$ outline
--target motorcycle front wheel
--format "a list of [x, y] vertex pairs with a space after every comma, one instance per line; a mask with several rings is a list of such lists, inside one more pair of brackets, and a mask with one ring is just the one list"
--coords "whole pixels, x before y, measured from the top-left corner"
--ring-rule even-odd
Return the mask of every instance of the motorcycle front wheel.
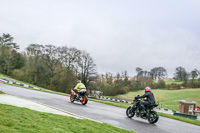
[[69, 101], [74, 102], [73, 96], [71, 94], [70, 99], [71, 100]]
[[81, 96], [83, 100], [81, 100], [82, 105], [83, 105], [87, 104], [88, 100], [87, 96], [83, 95], [85, 96]]
[[126, 114], [128, 118], [132, 118], [135, 114], [135, 112], [132, 108], [131, 106], [127, 108], [126, 113]]
[[157, 112], [155, 111], [151, 111], [149, 116], [148, 119], [149, 123], [151, 123], [152, 124], [157, 122], [159, 118], [159, 116]]

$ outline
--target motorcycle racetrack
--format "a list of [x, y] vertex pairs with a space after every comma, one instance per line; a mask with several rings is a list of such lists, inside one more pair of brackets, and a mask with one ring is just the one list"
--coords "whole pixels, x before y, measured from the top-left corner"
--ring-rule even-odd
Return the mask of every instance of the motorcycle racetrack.
[[135, 117], [131, 118], [131, 119], [126, 116], [126, 109], [108, 105], [91, 101], [87, 101], [89, 102], [85, 105], [83, 105], [79, 102], [70, 103], [70, 98], [65, 96], [38, 91], [26, 89], [5, 84], [0, 84], [0, 90], [8, 94], [14, 95], [20, 97], [33, 101], [45, 104], [54, 107], [70, 112], [76, 114], [80, 116], [86, 117], [90, 119], [104, 123], [110, 124], [117, 127], [123, 128], [129, 130], [135, 131], [139, 133], [199, 133], [200, 131], [200, 126], [198, 126], [186, 123], [160, 116], [158, 122], [154, 124], [149, 124], [148, 120], [143, 119]]

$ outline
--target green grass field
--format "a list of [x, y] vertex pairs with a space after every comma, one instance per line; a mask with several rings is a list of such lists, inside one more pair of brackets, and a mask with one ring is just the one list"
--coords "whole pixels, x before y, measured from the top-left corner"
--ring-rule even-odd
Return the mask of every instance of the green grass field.
[[174, 83], [177, 84], [181, 84], [185, 81], [181, 81], [171, 80], [166, 80], [165, 83], [168, 84]]
[[[198, 103], [197, 106], [200, 106], [200, 88], [196, 89], [188, 89], [174, 90], [170, 90], [152, 89], [152, 93], [153, 92], [157, 102], [159, 102], [159, 106], [163, 108], [169, 109], [177, 111], [179, 111], [179, 101], [177, 100], [192, 100], [197, 102]], [[124, 95], [118, 95], [117, 97], [119, 98], [126, 99], [130, 101], [132, 101], [133, 100], [135, 96], [139, 95], [143, 95], [144, 93], [144, 91], [136, 91], [134, 92], [130, 92]]]
[[[175, 83], [176, 84], [180, 84], [184, 83], [184, 81], [176, 80], [164, 80], [166, 84], [170, 84]], [[153, 81], [156, 83], [158, 83], [158, 81]]]
[[84, 119], [76, 119], [76, 118], [53, 114], [34, 111], [26, 108], [21, 108], [8, 105], [6, 105], [0, 104], [0, 117], [1, 115], [0, 124], [0, 132], [3, 133], [10, 133], [17, 132], [22, 133], [20, 132], [27, 133], [36, 133], [34, 132], [41, 133], [103, 133], [101, 132], [108, 133], [132, 133], [132, 131], [130, 131], [115, 127], [108, 124], [96, 122]]

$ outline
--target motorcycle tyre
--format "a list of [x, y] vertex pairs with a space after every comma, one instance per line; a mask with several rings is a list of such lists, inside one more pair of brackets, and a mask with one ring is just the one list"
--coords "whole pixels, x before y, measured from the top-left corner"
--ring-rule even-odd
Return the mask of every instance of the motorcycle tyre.
[[70, 99], [70, 100], [73, 104], [74, 100], [72, 97], [73, 97], [71, 94]]
[[135, 111], [132, 112], [134, 113], [130, 115], [129, 111], [132, 109], [131, 106], [127, 108], [126, 113], [126, 114], [128, 118], [132, 118], [135, 114]]
[[[149, 123], [153, 124], [157, 122], [159, 118], [159, 116], [157, 112], [155, 111], [151, 111], [149, 116], [148, 119]], [[152, 121], [151, 121], [150, 117], [152, 113], [157, 117]]]
[[84, 98], [83, 99], [81, 102], [83, 106], [84, 105], [87, 104], [88, 100], [87, 96], [85, 95], [80, 97]]

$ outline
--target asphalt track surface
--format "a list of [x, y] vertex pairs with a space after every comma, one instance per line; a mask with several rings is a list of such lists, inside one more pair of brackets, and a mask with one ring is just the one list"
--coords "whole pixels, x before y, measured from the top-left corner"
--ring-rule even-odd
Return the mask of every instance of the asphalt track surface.
[[139, 133], [200, 133], [200, 126], [198, 126], [186, 123], [171, 119], [163, 117], [160, 116], [160, 117], [157, 123], [153, 124], [149, 124], [148, 121], [140, 118], [134, 117], [131, 119], [126, 117], [126, 109], [112, 106], [95, 102], [90, 101], [85, 105], [80, 104], [82, 103], [77, 102], [71, 103], [69, 97], [43, 92], [26, 89], [18, 87], [16, 87], [0, 83], [0, 90], [8, 94], [14, 95], [20, 97], [30, 100], [38, 102], [52, 106], [69, 112], [92, 119], [98, 121], [129, 130], [135, 131]]

